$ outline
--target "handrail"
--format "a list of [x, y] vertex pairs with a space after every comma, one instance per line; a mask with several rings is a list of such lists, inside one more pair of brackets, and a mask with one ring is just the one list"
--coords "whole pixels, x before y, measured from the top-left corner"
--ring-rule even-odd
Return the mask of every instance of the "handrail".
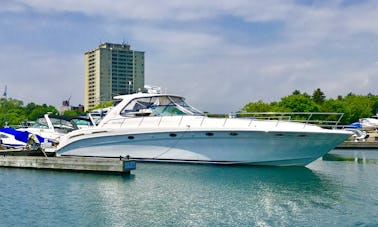
[[345, 113], [329, 112], [240, 112], [233, 115], [233, 117], [238, 118], [244, 118], [259, 119], [272, 120], [285, 121], [298, 122], [308, 124], [315, 124], [320, 126], [325, 127], [337, 128], [344, 114]]
[[[223, 124], [220, 123], [224, 128], [230, 118], [241, 118], [250, 119], [246, 124], [249, 128], [254, 121], [263, 120], [271, 120], [277, 121], [276, 126], [282, 122], [288, 122], [286, 121], [304, 123], [304, 128], [306, 125], [313, 124], [327, 128], [337, 128], [344, 114], [345, 113], [323, 112], [243, 112], [230, 115], [229, 114], [215, 115], [208, 116], [210, 118], [218, 117], [219, 118], [224, 118]], [[119, 118], [112, 119], [107, 122], [104, 122], [104, 126], [120, 120], [122, 121], [122, 125], [126, 125], [129, 120], [135, 120], [135, 118], [127, 118], [121, 117]], [[134, 123], [139, 127], [143, 125], [146, 119], [153, 117], [151, 116], [142, 116], [137, 118], [138, 120]], [[200, 127], [202, 127], [205, 123], [207, 116], [203, 116], [198, 121]], [[157, 122], [157, 126], [160, 127], [164, 117], [173, 117], [171, 116], [159, 116]], [[177, 126], [180, 126], [182, 124], [184, 116], [181, 116], [177, 121]]]

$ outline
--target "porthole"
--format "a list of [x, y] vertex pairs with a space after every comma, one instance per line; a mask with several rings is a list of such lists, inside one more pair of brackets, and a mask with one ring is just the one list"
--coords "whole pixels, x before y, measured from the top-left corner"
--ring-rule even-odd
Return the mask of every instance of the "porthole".
[[281, 133], [277, 133], [277, 134], [274, 135], [280, 137], [284, 136], [285, 135]]
[[172, 133], [168, 135], [171, 137], [176, 137], [178, 135], [176, 134]]
[[237, 136], [239, 134], [235, 132], [231, 132], [230, 135], [233, 136]]
[[213, 136], [215, 134], [211, 132], [207, 132], [206, 135], [207, 136]]
[[136, 138], [133, 136], [128, 136], [128, 139], [132, 140], [132, 139]]
[[307, 135], [301, 134], [297, 136], [302, 138], [304, 137], [307, 137]]

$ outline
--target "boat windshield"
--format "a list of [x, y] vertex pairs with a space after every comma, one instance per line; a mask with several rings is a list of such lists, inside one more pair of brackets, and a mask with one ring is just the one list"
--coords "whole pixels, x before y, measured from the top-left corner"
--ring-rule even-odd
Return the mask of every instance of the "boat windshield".
[[185, 102], [183, 98], [179, 97], [171, 96], [155, 96], [151, 97], [138, 98], [133, 100], [127, 105], [125, 107], [121, 112], [122, 116], [166, 116], [187, 115], [203, 115], [203, 113], [190, 106]]
[[64, 131], [69, 132], [78, 129], [76, 125], [75, 125], [71, 122], [67, 120], [63, 119], [55, 118], [50, 118], [51, 122], [56, 130], [58, 129], [62, 130], [66, 130]]
[[45, 118], [39, 118], [31, 127], [31, 128], [35, 128], [48, 129], [49, 127], [47, 122]]
[[[77, 129], [77, 128], [72, 122], [62, 119], [51, 117], [49, 117], [50, 120], [55, 130], [64, 130], [65, 132], [69, 132]], [[45, 129], [49, 129], [49, 125], [45, 117], [37, 119], [37, 120], [34, 125], [31, 126], [31, 128]]]

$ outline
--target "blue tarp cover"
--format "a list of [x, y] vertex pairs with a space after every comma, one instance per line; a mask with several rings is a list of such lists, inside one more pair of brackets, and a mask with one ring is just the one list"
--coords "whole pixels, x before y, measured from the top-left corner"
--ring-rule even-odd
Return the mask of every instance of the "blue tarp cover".
[[353, 123], [349, 125], [345, 126], [345, 128], [349, 128], [360, 129], [362, 128], [362, 124], [358, 122], [354, 122], [356, 123]]
[[[11, 128], [0, 128], [0, 132], [2, 132], [16, 136], [15, 137], [15, 139], [21, 141], [25, 143], [28, 143], [29, 134], [30, 134], [29, 132], [21, 131], [16, 130]], [[44, 142], [44, 138], [38, 135], [36, 135], [40, 143]]]

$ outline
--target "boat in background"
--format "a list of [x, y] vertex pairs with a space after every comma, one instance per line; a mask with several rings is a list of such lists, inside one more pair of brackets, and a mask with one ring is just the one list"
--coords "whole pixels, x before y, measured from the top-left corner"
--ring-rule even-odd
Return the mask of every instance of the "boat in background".
[[359, 122], [361, 125], [363, 130], [367, 131], [371, 131], [376, 130], [378, 129], [378, 119], [372, 118], [363, 118], [359, 120]]
[[44, 147], [47, 146], [53, 142], [46, 139], [38, 135], [35, 135], [29, 132], [25, 131], [19, 131], [15, 129], [11, 128], [0, 128], [0, 135], [1, 143], [4, 147], [9, 148], [20, 148], [25, 147], [32, 142], [31, 139], [34, 142], [44, 146]]
[[183, 97], [165, 94], [135, 93], [137, 94], [125, 95], [115, 97], [117, 105], [110, 110], [98, 126], [72, 131], [62, 136], [56, 151], [57, 156], [89, 156], [112, 157], [128, 157], [134, 160], [164, 162], [204, 163], [219, 164], [256, 165], [291, 166], [304, 166], [319, 158], [350, 137], [353, 133], [343, 130], [324, 129], [318, 126], [306, 123], [292, 122], [284, 120], [263, 120], [252, 118], [230, 118], [210, 117], [186, 103]]
[[102, 119], [106, 116], [107, 112], [109, 112], [112, 107], [108, 107], [104, 108], [101, 108], [93, 110], [89, 113], [88, 112], [88, 116], [93, 123], [94, 125], [98, 125]]
[[31, 133], [42, 137], [46, 139], [51, 140], [57, 143], [61, 137], [66, 134], [72, 131], [77, 130], [80, 128], [85, 128], [94, 126], [93, 122], [89, 118], [80, 116], [76, 117], [61, 116], [52, 114], [48, 113], [50, 114], [45, 114], [41, 117], [36, 120], [33, 125], [25, 128], [18, 128], [17, 130]]
[[358, 129], [359, 128], [345, 128], [345, 130], [353, 132], [352, 138], [354, 142], [364, 142], [369, 138], [369, 134], [366, 131]]
[[378, 128], [378, 119], [374, 118], [362, 118], [357, 122], [351, 123], [351, 124], [344, 127], [347, 129], [357, 129], [366, 131], [370, 131], [377, 130]]
[[0, 147], [11, 148], [25, 147], [26, 145], [27, 144], [23, 142], [16, 139], [14, 135], [1, 131], [4, 129], [0, 129]]

